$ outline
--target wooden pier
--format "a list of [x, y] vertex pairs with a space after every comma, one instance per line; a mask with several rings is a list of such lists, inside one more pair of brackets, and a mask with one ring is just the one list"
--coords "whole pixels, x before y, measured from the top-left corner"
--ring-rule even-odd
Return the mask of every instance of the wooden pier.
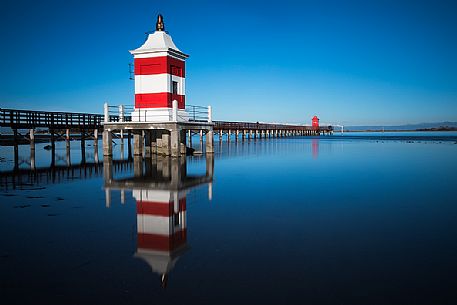
[[[102, 122], [105, 116], [98, 114], [62, 112], [33, 111], [29, 110], [7, 109], [0, 108], [0, 127], [8, 127], [12, 129], [13, 135], [11, 141], [15, 148], [15, 155], [17, 152], [17, 145], [24, 143], [29, 143], [32, 151], [35, 151], [36, 134], [36, 130], [40, 129], [40, 135], [50, 139], [52, 153], [55, 151], [55, 142], [59, 140], [65, 140], [69, 150], [71, 140], [76, 139], [81, 140], [81, 150], [85, 152], [86, 140], [90, 139], [94, 139], [94, 145], [98, 144], [99, 131], [103, 130]], [[119, 118], [112, 117], [111, 120], [115, 120]]]
[[299, 136], [315, 136], [332, 134], [333, 130], [332, 126], [321, 127], [317, 128], [310, 126], [286, 124], [263, 123], [241, 122], [236, 122], [216, 121], [214, 127], [215, 133], [219, 135], [221, 141], [224, 134], [229, 142], [233, 134], [235, 140], [249, 138], [267, 138], [276, 137]]
[[154, 154], [177, 157], [184, 155], [188, 152], [187, 146], [192, 146], [192, 136], [199, 135], [201, 142], [205, 142], [206, 152], [210, 154], [214, 152], [214, 139], [217, 135], [221, 142], [225, 137], [227, 141], [234, 140], [287, 137], [292, 136], [309, 136], [328, 135], [333, 133], [333, 126], [323, 126], [317, 127], [301, 125], [250, 122], [212, 121], [211, 107], [187, 106], [188, 120], [184, 122], [179, 120], [177, 111], [172, 112], [172, 116], [164, 122], [152, 122], [142, 121], [141, 117], [133, 118], [127, 107], [105, 105], [104, 114], [35, 111], [11, 109], [0, 109], [0, 127], [10, 127], [13, 132], [12, 141], [16, 151], [19, 144], [26, 142], [30, 144], [31, 150], [35, 150], [35, 137], [37, 128], [48, 136], [51, 143], [51, 151], [55, 151], [55, 141], [65, 140], [69, 149], [71, 139], [81, 139], [81, 148], [84, 152], [87, 138], [94, 140], [94, 146], [98, 147], [99, 134], [103, 131], [103, 155], [112, 156], [112, 144], [113, 138], [117, 137], [121, 139], [121, 144], [127, 138], [129, 153], [132, 149], [130, 139], [133, 138], [133, 155], [150, 157]]

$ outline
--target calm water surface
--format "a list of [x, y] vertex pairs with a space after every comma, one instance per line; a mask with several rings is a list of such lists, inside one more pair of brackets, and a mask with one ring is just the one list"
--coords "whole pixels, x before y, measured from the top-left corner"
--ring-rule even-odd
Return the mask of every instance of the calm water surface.
[[[39, 144], [35, 153], [35, 172], [30, 172], [30, 151], [28, 146], [20, 146], [16, 171], [12, 147], [1, 147], [0, 233], [0, 280], [1, 298], [4, 304], [339, 304], [455, 304], [457, 281], [457, 135], [448, 133], [444, 135], [417, 134], [400, 137], [392, 138], [374, 135], [350, 135], [315, 138], [290, 138], [217, 143], [214, 158], [190, 157], [177, 160], [167, 158], [129, 159], [125, 147], [115, 146], [115, 156], [103, 162], [101, 153], [95, 153], [93, 145], [86, 147], [85, 157], [81, 157], [80, 144], [72, 141], [69, 157], [64, 143], [58, 143], [55, 158]], [[194, 146], [198, 147], [199, 141], [195, 137]]]

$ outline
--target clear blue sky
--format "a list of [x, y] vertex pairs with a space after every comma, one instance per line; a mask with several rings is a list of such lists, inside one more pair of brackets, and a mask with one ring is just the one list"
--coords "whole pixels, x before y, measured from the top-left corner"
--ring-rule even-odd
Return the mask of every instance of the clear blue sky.
[[157, 13], [163, 13], [166, 28], [179, 48], [190, 55], [187, 64], [187, 104], [213, 105], [216, 119], [306, 123], [316, 114], [325, 122], [349, 125], [381, 125], [441, 121], [457, 121], [457, 1], [273, 1], [143, 1], [51, 0], [35, 1], [3, 0], [0, 11], [1, 41], [0, 107], [69, 111], [102, 112], [102, 102], [133, 104], [133, 81], [129, 80], [128, 63], [133, 61], [128, 50], [139, 47], [145, 39], [145, 32], [154, 28]]

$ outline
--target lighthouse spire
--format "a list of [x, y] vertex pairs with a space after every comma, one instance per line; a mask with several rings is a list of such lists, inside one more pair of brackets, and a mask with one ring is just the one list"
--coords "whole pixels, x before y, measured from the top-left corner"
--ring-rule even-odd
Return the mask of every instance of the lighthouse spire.
[[165, 28], [163, 20], [163, 17], [160, 13], [157, 18], [156, 27], [156, 31], [165, 31]]

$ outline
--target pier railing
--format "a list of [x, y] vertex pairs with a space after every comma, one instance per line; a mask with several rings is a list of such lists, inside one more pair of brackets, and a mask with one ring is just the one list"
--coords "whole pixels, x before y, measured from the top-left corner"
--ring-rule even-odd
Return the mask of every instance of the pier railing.
[[191, 121], [200, 122], [210, 122], [212, 121], [211, 116], [211, 108], [209, 105], [208, 107], [193, 105], [187, 105], [185, 109], [189, 116], [189, 120]]
[[[306, 125], [286, 124], [263, 123], [243, 122], [216, 121], [214, 121], [214, 129], [217, 130], [316, 130], [316, 127]], [[332, 126], [321, 126], [317, 128], [322, 131], [333, 130]]]
[[[151, 117], [160, 118], [154, 110], [146, 110], [138, 109], [135, 113], [133, 105], [109, 105], [105, 103], [104, 110], [104, 114], [57, 112], [36, 111], [28, 110], [6, 109], [0, 108], [0, 127], [9, 127], [13, 129], [31, 129], [43, 127], [51, 130], [68, 129], [88, 130], [89, 129], [101, 129], [103, 122], [148, 122]], [[165, 111], [163, 117], [160, 121], [168, 122], [180, 120], [194, 122], [208, 122], [214, 124], [214, 130], [300, 130], [304, 131], [317, 130], [324, 132], [329, 132], [333, 131], [333, 126], [326, 126], [314, 127], [305, 125], [291, 124], [287, 124], [222, 121], [213, 121], [211, 106], [206, 107], [194, 105], [188, 105], [185, 109], [187, 114], [187, 118], [181, 117], [182, 113], [178, 108], [177, 102], [173, 102], [173, 107], [171, 112]], [[133, 117], [134, 114], [139, 117]], [[340, 125], [334, 125], [342, 128]]]
[[134, 108], [133, 106], [119, 105], [109, 105], [105, 103], [105, 115], [104, 121], [113, 122], [131, 122], [132, 118], [131, 113], [133, 112]]
[[[158, 121], [171, 122], [180, 120], [194, 122], [212, 122], [211, 106], [207, 106], [187, 105], [185, 109], [179, 109], [178, 106], [177, 101], [173, 101], [173, 107], [171, 108], [171, 112], [166, 110], [162, 111], [138, 108], [136, 110], [133, 105], [110, 105], [107, 103], [104, 104], [104, 122], [150, 122], [151, 120]], [[185, 110], [186, 116], [184, 116], [180, 110]]]
[[19, 129], [25, 129], [41, 127], [45, 127], [53, 129], [80, 128], [96, 128], [100, 127], [103, 120], [103, 115], [98, 114], [82, 113], [52, 112], [10, 109], [6, 109], [0, 108], [0, 127], [9, 127]]

